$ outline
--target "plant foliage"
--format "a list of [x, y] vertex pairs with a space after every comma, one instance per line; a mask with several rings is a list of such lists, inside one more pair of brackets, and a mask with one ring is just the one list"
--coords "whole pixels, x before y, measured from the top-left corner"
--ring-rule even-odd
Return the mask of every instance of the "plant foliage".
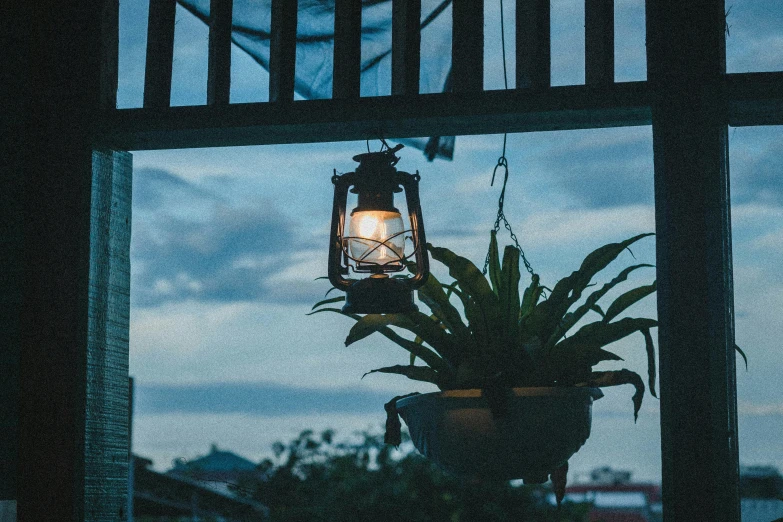
[[274, 445], [276, 458], [266, 460], [259, 465], [260, 476], [249, 475], [234, 491], [264, 504], [270, 509], [270, 520], [274, 522], [371, 521], [408, 522], [412, 521], [495, 522], [507, 521], [582, 522], [588, 519], [589, 505], [565, 503], [558, 509], [547, 500], [550, 490], [543, 486], [515, 486], [505, 482], [469, 483], [449, 475], [415, 452], [409, 451], [410, 443], [404, 432], [404, 451], [397, 451], [383, 442], [383, 435], [364, 432], [354, 441], [338, 442], [330, 429], [319, 435], [307, 430], [286, 445], [279, 442]]
[[[578, 269], [556, 283], [547, 295], [538, 275], [533, 274], [530, 283], [520, 292], [520, 251], [513, 246], [506, 246], [501, 259], [495, 232], [491, 232], [488, 277], [470, 261], [445, 248], [427, 245], [430, 257], [446, 266], [453, 282], [444, 285], [432, 274], [418, 292], [418, 299], [431, 313], [349, 315], [356, 320], [345, 341], [346, 347], [378, 331], [411, 353], [410, 364], [380, 368], [371, 372], [400, 374], [412, 379], [434, 383], [443, 390], [492, 387], [553, 386], [612, 386], [630, 384], [636, 388], [633, 396], [634, 416], [638, 415], [645, 389], [643, 379], [631, 370], [593, 371], [593, 366], [603, 361], [621, 361], [621, 357], [604, 347], [636, 333], [643, 337], [648, 363], [647, 379], [651, 393], [655, 396], [656, 369], [654, 347], [650, 331], [658, 322], [648, 318], [620, 317], [628, 308], [656, 291], [656, 282], [626, 290], [604, 308], [600, 302], [608, 293], [626, 281], [632, 272], [653, 266], [648, 264], [634, 264], [623, 269], [612, 279], [598, 287], [592, 280], [632, 244], [653, 234], [641, 234], [620, 242], [607, 244], [590, 253]], [[339, 309], [327, 307], [342, 298], [330, 298], [315, 304], [312, 313], [328, 311], [341, 313]], [[408, 340], [391, 327], [409, 332], [415, 337]], [[413, 364], [419, 358], [426, 366]]]

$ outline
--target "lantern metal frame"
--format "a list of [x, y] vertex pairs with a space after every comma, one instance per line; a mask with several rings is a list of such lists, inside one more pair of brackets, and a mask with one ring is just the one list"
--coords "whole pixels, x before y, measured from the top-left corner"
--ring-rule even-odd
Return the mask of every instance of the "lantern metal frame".
[[[429, 274], [429, 260], [426, 249], [426, 239], [419, 196], [420, 173], [413, 174], [397, 170], [395, 166], [400, 159], [394, 154], [403, 146], [399, 145], [394, 148], [356, 155], [353, 159], [359, 163], [355, 171], [339, 175], [335, 172], [332, 178], [334, 186], [334, 199], [330, 238], [328, 278], [334, 287], [346, 293], [346, 300], [342, 311], [346, 313], [405, 313], [419, 310], [413, 299], [413, 291], [425, 283]], [[345, 235], [348, 192], [358, 194], [358, 204], [354, 211], [390, 211], [399, 212], [393, 205], [394, 194], [404, 191], [410, 227], [381, 241]], [[382, 264], [372, 263], [352, 255], [349, 249], [349, 241], [358, 239], [378, 242], [374, 249], [383, 246], [400, 234], [406, 234], [404, 241], [410, 240], [413, 245], [413, 251], [397, 260]], [[390, 277], [388, 273], [399, 272], [409, 267], [411, 258], [415, 260], [416, 273], [410, 277]], [[372, 273], [370, 277], [358, 279], [345, 278], [351, 271], [358, 273]]]

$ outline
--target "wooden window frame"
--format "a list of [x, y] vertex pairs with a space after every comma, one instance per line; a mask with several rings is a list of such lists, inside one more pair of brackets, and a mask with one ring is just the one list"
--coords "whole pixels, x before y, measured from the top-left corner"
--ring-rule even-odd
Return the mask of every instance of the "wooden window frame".
[[[199, 107], [169, 107], [171, 73], [157, 69], [148, 77], [144, 108], [116, 110], [118, 0], [75, 0], [43, 10], [27, 2], [15, 2], [0, 24], [0, 43], [20, 53], [2, 53], [0, 69], [9, 100], [23, 100], [2, 123], [3, 194], [16, 194], [23, 203], [3, 206], [0, 216], [10, 225], [0, 269], [21, 274], [20, 285], [3, 288], [7, 324], [17, 325], [5, 334], [10, 378], [0, 384], [13, 404], [1, 411], [3, 426], [17, 426], [0, 437], [0, 454], [13, 457], [16, 473], [0, 473], [0, 494], [18, 500], [19, 520], [121, 520], [128, 433], [121, 419], [127, 387], [127, 340], [90, 339], [91, 327], [102, 331], [127, 310], [127, 303], [101, 308], [91, 296], [110, 295], [110, 279], [98, 276], [90, 256], [119, 237], [129, 224], [96, 217], [95, 150], [122, 163], [128, 156], [116, 151], [359, 140], [376, 135], [379, 126], [387, 137], [473, 134], [652, 125], [655, 179], [664, 520], [739, 521], [738, 464], [727, 126], [783, 125], [783, 72], [730, 74], [725, 73], [725, 17], [723, 0], [646, 0], [648, 81], [613, 83], [607, 64], [613, 60], [609, 46], [591, 30], [586, 54], [592, 74], [589, 86], [549, 87], [549, 65], [527, 53], [519, 90], [483, 92], [467, 79], [455, 93], [415, 94], [411, 78], [417, 77], [409, 20], [396, 32], [408, 38], [397, 47], [406, 59], [399, 63], [394, 96], [360, 99], [352, 74], [340, 77], [339, 100], [292, 101], [291, 24], [276, 36], [272, 103], [227, 104], [226, 41], [210, 43], [210, 104]], [[536, 14], [527, 25], [535, 34], [517, 42], [518, 53], [545, 48], [548, 41], [546, 1], [517, 0], [517, 11]], [[340, 1], [346, 17], [345, 38], [355, 40], [354, 0]], [[131, 183], [124, 179], [102, 204], [120, 204]], [[227, 38], [224, 10], [210, 33], [215, 39]], [[274, 0], [277, 14], [291, 8], [291, 0]], [[170, 42], [162, 32], [153, 44], [168, 50]], [[469, 41], [479, 41], [468, 23], [461, 26]], [[476, 8], [460, 0], [460, 13], [466, 17]], [[164, 13], [174, 0], [154, 0]], [[589, 0], [588, 4], [608, 11], [604, 2]], [[110, 347], [119, 359], [106, 365]], [[592, 28], [610, 25], [591, 17]], [[100, 231], [90, 227], [98, 222], [109, 228]], [[127, 283], [129, 274], [119, 274], [117, 281]], [[394, 13], [412, 12], [397, 5]]]

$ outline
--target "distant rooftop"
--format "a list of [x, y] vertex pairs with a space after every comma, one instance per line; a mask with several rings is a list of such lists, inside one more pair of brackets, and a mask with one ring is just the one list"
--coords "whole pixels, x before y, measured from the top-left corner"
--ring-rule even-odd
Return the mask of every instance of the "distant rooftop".
[[222, 472], [245, 471], [252, 471], [256, 469], [256, 464], [232, 452], [219, 450], [217, 446], [213, 443], [209, 454], [190, 461], [177, 463], [172, 471], [176, 472], [187, 471]]

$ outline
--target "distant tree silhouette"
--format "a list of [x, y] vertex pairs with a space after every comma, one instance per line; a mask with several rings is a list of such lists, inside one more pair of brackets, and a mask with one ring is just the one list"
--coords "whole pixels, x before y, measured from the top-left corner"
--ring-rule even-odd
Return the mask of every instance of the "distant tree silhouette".
[[[267, 459], [258, 466], [264, 479], [252, 479], [239, 485], [238, 491], [270, 507], [272, 521], [289, 522], [369, 522], [411, 522], [415, 521], [452, 522], [513, 521], [575, 522], [587, 520], [588, 506], [565, 503], [559, 510], [545, 500], [549, 490], [540, 486], [513, 486], [508, 483], [466, 482], [446, 474], [414, 451], [398, 451], [384, 443], [381, 435], [363, 432], [357, 442], [334, 442], [334, 432], [328, 430], [316, 436], [312, 431], [305, 431], [287, 445], [279, 442], [274, 444], [275, 461]], [[405, 436], [402, 448], [411, 448], [409, 440]]]

